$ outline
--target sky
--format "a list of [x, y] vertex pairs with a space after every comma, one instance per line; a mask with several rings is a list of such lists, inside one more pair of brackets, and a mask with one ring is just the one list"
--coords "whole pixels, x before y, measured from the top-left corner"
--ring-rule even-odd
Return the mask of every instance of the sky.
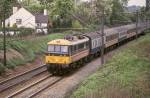
[[[140, 6], [145, 6], [145, 2], [147, 1], [144, 0], [129, 0], [128, 5], [129, 6], [133, 5]], [[84, 1], [90, 1], [88, 0], [81, 0]]]
[[129, 0], [128, 5], [129, 6], [134, 5], [141, 6], [145, 6], [145, 2], [147, 1], [144, 0]]

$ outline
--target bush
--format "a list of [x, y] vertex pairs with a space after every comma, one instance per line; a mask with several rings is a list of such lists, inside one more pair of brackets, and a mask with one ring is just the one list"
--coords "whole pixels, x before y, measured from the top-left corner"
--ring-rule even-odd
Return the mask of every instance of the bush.
[[21, 32], [17, 35], [22, 36], [33, 35], [31, 34], [35, 31], [33, 29], [29, 28], [25, 28], [21, 27], [23, 28], [17, 28], [19, 29], [17, 30]]
[[[5, 31], [13, 31], [15, 36], [16, 35], [17, 35], [21, 37], [25, 36], [32, 35], [32, 34], [34, 31], [34, 29], [30, 28], [26, 28], [22, 27], [20, 28], [10, 27], [5, 29], [7, 30]], [[3, 28], [0, 28], [0, 31], [3, 31]], [[9, 36], [9, 34], [6, 35]], [[15, 33], [18, 32], [17, 34]]]
[[82, 28], [82, 26], [79, 21], [75, 20], [77, 21], [73, 21], [72, 23], [72, 27], [75, 28]]
[[12, 27], [15, 29], [17, 28], [17, 26], [15, 22]]

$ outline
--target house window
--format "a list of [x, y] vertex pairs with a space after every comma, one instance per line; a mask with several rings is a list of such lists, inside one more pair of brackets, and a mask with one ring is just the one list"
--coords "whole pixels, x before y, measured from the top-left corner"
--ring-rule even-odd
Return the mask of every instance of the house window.
[[22, 19], [16, 19], [16, 24], [18, 25], [22, 24]]

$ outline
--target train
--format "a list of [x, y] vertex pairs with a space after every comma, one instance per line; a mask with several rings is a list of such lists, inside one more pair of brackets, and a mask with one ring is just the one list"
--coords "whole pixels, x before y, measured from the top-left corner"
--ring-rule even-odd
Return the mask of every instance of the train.
[[140, 23], [137, 28], [136, 24], [130, 24], [112, 28], [106, 29], [104, 30], [104, 34], [101, 33], [101, 31], [89, 32], [90, 33], [75, 34], [66, 36], [62, 39], [56, 39], [48, 42], [47, 45], [47, 52], [45, 56], [45, 63], [49, 72], [53, 74], [58, 74], [58, 75], [66, 73], [71, 71], [71, 70], [80, 66], [84, 63], [90, 62], [94, 57], [97, 57], [101, 55], [102, 41], [102, 36], [104, 40], [104, 44], [103, 45], [105, 50], [107, 50], [111, 48], [112, 47], [125, 42], [139, 35], [143, 34], [143, 31], [148, 28], [147, 27], [146, 23]]

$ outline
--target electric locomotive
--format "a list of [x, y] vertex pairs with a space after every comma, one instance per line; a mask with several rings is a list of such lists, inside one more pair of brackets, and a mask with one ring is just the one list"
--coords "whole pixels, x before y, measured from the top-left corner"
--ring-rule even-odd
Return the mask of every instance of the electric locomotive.
[[89, 54], [89, 38], [85, 36], [79, 35], [74, 35], [72, 36], [68, 36], [63, 39], [59, 39], [53, 40], [49, 42], [48, 43], [46, 59], [46, 62], [45, 60], [47, 67], [48, 71], [53, 74], [58, 74], [62, 73], [67, 72], [71, 69], [68, 68], [71, 68], [77, 65], [74, 64], [77, 63], [83, 59], [85, 60], [86, 58]]

